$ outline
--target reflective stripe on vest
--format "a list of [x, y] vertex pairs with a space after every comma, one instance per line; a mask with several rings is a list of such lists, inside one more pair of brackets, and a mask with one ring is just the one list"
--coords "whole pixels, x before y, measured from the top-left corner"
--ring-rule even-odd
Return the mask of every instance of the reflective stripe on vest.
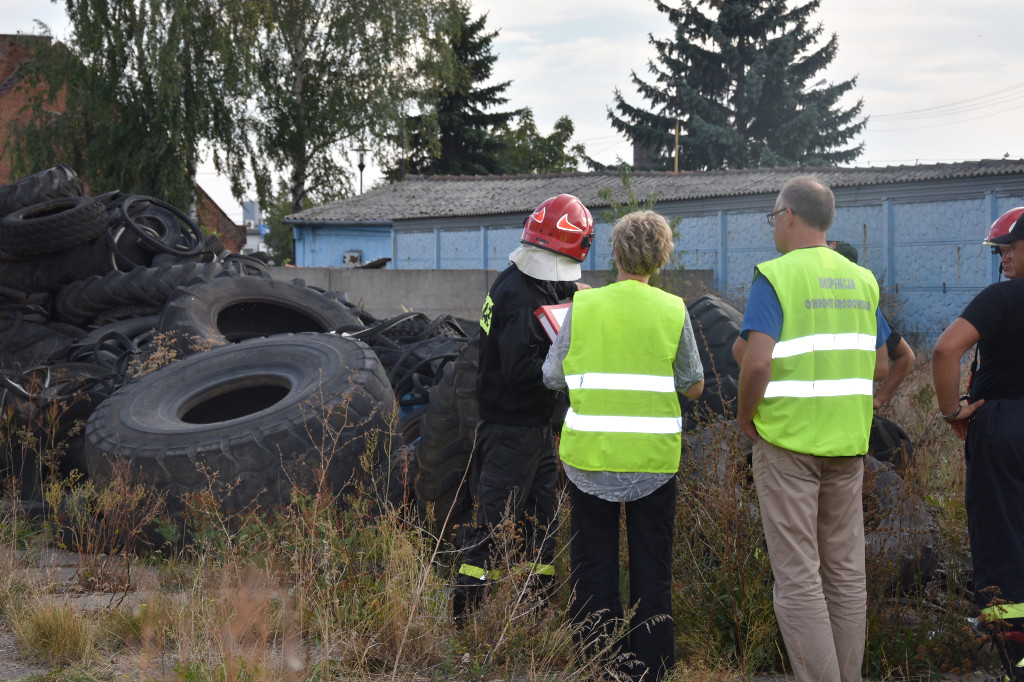
[[654, 392], [669, 393], [675, 392], [674, 378], [670, 376], [600, 373], [591, 372], [586, 374], [569, 375], [565, 377], [568, 389], [625, 390], [648, 391]]
[[873, 378], [876, 356], [878, 287], [873, 274], [825, 247], [811, 247], [794, 251], [758, 266], [758, 275], [766, 277], [778, 296], [783, 313], [781, 334], [773, 349], [770, 380], [754, 416], [754, 423], [761, 436], [774, 445], [793, 451], [820, 456], [844, 456], [864, 454], [867, 450], [872, 408]]
[[595, 415], [587, 416], [576, 414], [571, 407], [567, 410], [564, 425], [569, 428], [577, 431], [648, 434], [667, 434], [678, 433], [682, 431], [682, 417], [674, 418], [614, 416], [604, 415]]
[[839, 334], [817, 334], [805, 337], [797, 338], [777, 343], [772, 354], [773, 359], [789, 357], [811, 352], [833, 350], [852, 350], [875, 351], [876, 337], [865, 334], [849, 333], [841, 333]]
[[873, 396], [873, 381], [869, 379], [840, 379], [838, 380], [816, 380], [806, 381], [784, 380], [771, 381], [768, 385], [765, 392], [764, 398], [785, 397], [803, 398], [844, 396], [851, 395]]
[[673, 373], [673, 365], [687, 317], [685, 306], [680, 298], [636, 281], [625, 280], [599, 288], [576, 292], [572, 309], [570, 347], [563, 363], [571, 404], [564, 423], [559, 449], [562, 460], [576, 468], [589, 471], [648, 472], [677, 472], [680, 460], [682, 420]]

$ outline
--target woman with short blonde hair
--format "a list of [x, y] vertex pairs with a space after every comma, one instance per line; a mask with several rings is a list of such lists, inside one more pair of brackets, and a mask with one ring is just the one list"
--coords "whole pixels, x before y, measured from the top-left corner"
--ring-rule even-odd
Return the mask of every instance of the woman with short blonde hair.
[[612, 247], [618, 259], [619, 266], [629, 274], [651, 276], [665, 265], [671, 257], [674, 247], [671, 228], [662, 216], [652, 211], [647, 210], [628, 214], [620, 219], [613, 228], [611, 238]]

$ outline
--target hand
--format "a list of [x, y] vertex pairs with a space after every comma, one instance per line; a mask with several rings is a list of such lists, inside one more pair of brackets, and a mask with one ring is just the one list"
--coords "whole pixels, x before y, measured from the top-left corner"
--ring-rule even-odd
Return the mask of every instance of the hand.
[[761, 439], [752, 420], [745, 421], [737, 420], [737, 423], [741, 431], [752, 441], [757, 441]]
[[969, 419], [986, 401], [982, 399], [962, 406], [956, 419], [945, 419], [959, 439], [965, 442], [969, 425]]
[[589, 289], [593, 287], [581, 281], [578, 281], [574, 284], [576, 284], [577, 290]]

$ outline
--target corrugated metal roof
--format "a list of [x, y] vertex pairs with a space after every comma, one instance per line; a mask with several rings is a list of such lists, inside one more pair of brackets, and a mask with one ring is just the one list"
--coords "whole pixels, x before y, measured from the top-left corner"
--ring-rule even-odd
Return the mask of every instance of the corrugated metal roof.
[[[616, 172], [599, 172], [505, 176], [408, 176], [406, 180], [369, 191], [359, 196], [313, 208], [288, 216], [288, 223], [349, 222], [372, 220], [405, 220], [519, 213], [529, 212], [554, 193], [568, 193], [576, 196], [591, 209], [609, 206], [609, 202], [599, 197], [601, 189], [610, 189], [618, 202], [626, 199]], [[1024, 174], [1024, 159], [1016, 160], [987, 160], [940, 164], [860, 168], [811, 167], [764, 168], [744, 170], [669, 173], [663, 172], [636, 172], [632, 175], [635, 191], [642, 198], [654, 193], [660, 202], [776, 193], [790, 177], [803, 174], [813, 175], [832, 188], [854, 187], [940, 180]]]

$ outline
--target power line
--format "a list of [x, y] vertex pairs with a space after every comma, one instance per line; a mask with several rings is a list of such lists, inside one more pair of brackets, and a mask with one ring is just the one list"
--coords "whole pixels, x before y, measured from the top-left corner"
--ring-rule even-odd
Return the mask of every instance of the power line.
[[918, 130], [949, 126], [978, 120], [995, 116], [1024, 108], [1024, 104], [1013, 107], [968, 118], [927, 125], [916, 125], [905, 127], [882, 129], [871, 128], [871, 133], [879, 133], [898, 132]]
[[901, 117], [891, 116], [885, 118], [886, 121], [907, 120], [911, 120], [931, 118], [939, 118], [973, 112], [974, 111], [982, 111], [992, 107], [1019, 101], [1024, 100], [1024, 91], [1013, 94], [965, 105], [951, 106], [948, 109], [932, 111], [911, 116], [910, 115]]
[[888, 114], [874, 115], [870, 118], [877, 120], [914, 119], [958, 114], [1003, 104], [1016, 100], [1024, 96], [1024, 82], [1016, 84], [967, 99], [930, 107]]

